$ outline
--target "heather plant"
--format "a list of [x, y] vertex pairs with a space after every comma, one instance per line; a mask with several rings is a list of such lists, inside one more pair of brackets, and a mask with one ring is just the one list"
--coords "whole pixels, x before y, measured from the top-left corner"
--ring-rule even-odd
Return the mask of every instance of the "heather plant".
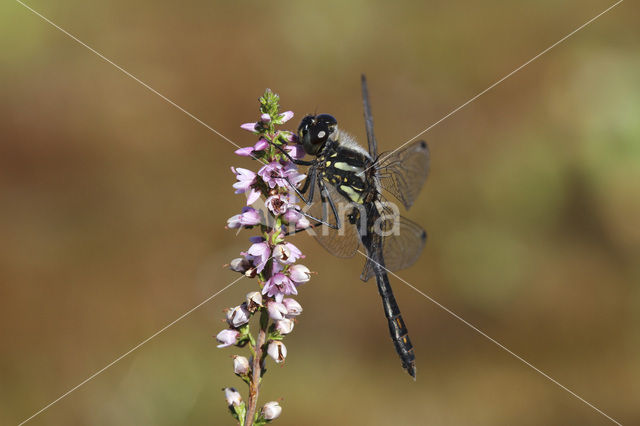
[[[292, 297], [298, 295], [298, 286], [310, 280], [310, 272], [307, 267], [296, 262], [304, 257], [301, 251], [285, 238], [294, 231], [308, 228], [309, 222], [301, 212], [292, 185], [299, 185], [305, 177], [282, 151], [287, 153], [290, 158], [300, 158], [305, 153], [296, 142], [296, 133], [275, 128], [294, 117], [291, 111], [279, 113], [279, 97], [268, 89], [260, 99], [260, 118], [257, 122], [245, 123], [241, 127], [254, 135], [258, 141], [252, 146], [239, 149], [235, 152], [238, 156], [252, 157], [261, 163], [261, 168], [256, 172], [242, 168], [230, 168], [238, 180], [233, 185], [236, 194], [246, 194], [246, 203], [240, 213], [228, 219], [227, 228], [239, 230], [248, 229], [257, 231], [257, 235], [248, 238], [252, 245], [240, 257], [231, 261], [229, 268], [257, 281], [256, 290], [247, 294], [244, 302], [226, 311], [227, 328], [219, 332], [216, 337], [219, 348], [228, 347], [247, 348], [249, 357], [233, 354], [233, 371], [248, 387], [248, 396], [246, 401], [235, 387], [224, 388], [227, 405], [231, 414], [242, 426], [263, 425], [280, 416], [282, 409], [278, 401], [267, 402], [258, 410], [258, 400], [260, 385], [266, 371], [267, 362], [283, 364], [287, 356], [287, 349], [283, 341], [284, 337], [292, 332], [297, 318], [302, 312], [302, 306]], [[257, 208], [259, 201], [264, 201], [264, 209]]]

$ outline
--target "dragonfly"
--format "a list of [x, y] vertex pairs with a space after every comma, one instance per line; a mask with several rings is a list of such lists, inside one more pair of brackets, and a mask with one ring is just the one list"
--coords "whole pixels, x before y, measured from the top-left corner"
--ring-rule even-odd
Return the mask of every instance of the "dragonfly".
[[368, 151], [350, 135], [338, 127], [337, 119], [329, 114], [308, 115], [302, 119], [298, 128], [298, 140], [306, 154], [315, 158], [311, 160], [294, 159], [281, 149], [291, 161], [298, 165], [308, 166], [307, 176], [300, 188], [292, 187], [305, 205], [303, 212], [310, 220], [312, 228], [321, 227], [321, 231], [312, 232], [317, 241], [332, 254], [339, 257], [352, 257], [361, 246], [365, 248], [367, 261], [360, 277], [364, 282], [375, 276], [391, 338], [405, 370], [415, 379], [416, 373], [414, 349], [391, 287], [387, 271], [395, 271], [407, 268], [416, 262], [427, 240], [426, 231], [419, 225], [399, 214], [399, 208], [384, 197], [383, 190], [392, 194], [407, 210], [412, 206], [429, 173], [430, 165], [430, 153], [426, 141], [419, 140], [389, 154], [378, 155], [366, 78], [363, 74], [361, 81]]

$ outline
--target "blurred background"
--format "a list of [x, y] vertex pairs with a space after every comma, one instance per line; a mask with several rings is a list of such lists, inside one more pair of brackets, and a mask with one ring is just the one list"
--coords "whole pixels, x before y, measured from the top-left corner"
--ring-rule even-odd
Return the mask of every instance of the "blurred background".
[[[0, 424], [17, 424], [236, 278], [221, 266], [248, 247], [249, 231], [238, 236], [224, 228], [226, 219], [239, 211], [246, 198], [233, 195], [231, 166], [257, 168], [250, 159], [233, 156], [235, 148], [18, 4], [8, 0], [0, 4]], [[408, 216], [428, 229], [430, 239], [417, 265], [399, 275], [622, 423], [640, 425], [640, 45], [637, 4], [627, 1], [424, 135], [431, 147], [433, 172]], [[367, 73], [380, 149], [395, 148], [613, 3], [603, 0], [448, 2], [262, 2], [32, 1], [28, 4], [240, 145], [255, 143], [238, 125], [257, 119], [257, 99], [267, 86], [280, 94], [282, 107], [296, 112], [291, 129], [306, 112], [330, 112], [355, 136], [364, 139], [359, 75]], [[358, 281], [363, 259], [336, 260], [305, 234], [291, 240], [309, 255], [304, 263], [318, 273], [298, 297], [305, 309], [287, 343], [289, 354], [285, 368], [270, 367], [260, 400], [284, 399], [280, 425], [368, 424], [482, 425], [605, 424], [609, 421], [396, 279], [391, 280], [417, 352], [418, 379], [415, 383], [403, 372], [390, 340], [375, 284]], [[184, 425], [231, 424], [220, 388], [232, 385], [245, 390], [231, 370], [232, 349], [218, 350], [213, 336], [222, 328], [223, 309], [237, 305], [257, 282], [244, 279], [31, 421], [35, 425]]]

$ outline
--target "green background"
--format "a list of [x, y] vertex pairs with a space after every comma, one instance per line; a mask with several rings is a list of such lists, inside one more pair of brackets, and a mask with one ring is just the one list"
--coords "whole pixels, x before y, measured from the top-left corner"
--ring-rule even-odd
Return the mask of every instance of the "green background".
[[[257, 169], [253, 161], [232, 155], [235, 148], [18, 4], [9, 0], [0, 3], [0, 424], [17, 424], [236, 278], [221, 266], [248, 247], [247, 236], [224, 229], [225, 219], [239, 212], [245, 197], [233, 195], [231, 166]], [[418, 263], [400, 276], [624, 424], [640, 424], [640, 46], [638, 5], [629, 0], [425, 134], [432, 151], [432, 175], [408, 216], [428, 229], [430, 239]], [[368, 74], [380, 150], [392, 150], [612, 4], [606, 1], [252, 2], [32, 1], [28, 4], [243, 147], [255, 141], [238, 126], [257, 117], [257, 99], [267, 86], [280, 94], [283, 108], [297, 112], [291, 129], [305, 113], [330, 112], [355, 136], [364, 139], [359, 74]], [[402, 370], [390, 341], [375, 284], [358, 281], [363, 259], [336, 260], [304, 234], [291, 240], [308, 254], [303, 262], [318, 274], [299, 291], [304, 312], [286, 343], [290, 353], [283, 368], [272, 366], [264, 382], [261, 401], [283, 398], [280, 425], [387, 425], [392, 424], [473, 425], [608, 424], [606, 419], [395, 278], [392, 282], [416, 349], [419, 380], [413, 382]], [[180, 425], [231, 424], [220, 388], [231, 385], [244, 389], [231, 372], [231, 349], [216, 349], [213, 337], [224, 325], [222, 309], [238, 304], [257, 282], [244, 279], [34, 419], [32, 425]]]

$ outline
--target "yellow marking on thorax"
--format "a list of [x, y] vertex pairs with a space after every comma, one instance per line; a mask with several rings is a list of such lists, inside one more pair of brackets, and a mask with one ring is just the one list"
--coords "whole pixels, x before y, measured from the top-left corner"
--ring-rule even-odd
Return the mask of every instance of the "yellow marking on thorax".
[[354, 202], [362, 204], [362, 193], [355, 190], [351, 187], [346, 185], [341, 185], [339, 188]]
[[361, 167], [353, 166], [345, 162], [336, 162], [334, 166], [335, 168], [346, 171], [351, 172], [360, 172], [360, 174], [363, 170]]

